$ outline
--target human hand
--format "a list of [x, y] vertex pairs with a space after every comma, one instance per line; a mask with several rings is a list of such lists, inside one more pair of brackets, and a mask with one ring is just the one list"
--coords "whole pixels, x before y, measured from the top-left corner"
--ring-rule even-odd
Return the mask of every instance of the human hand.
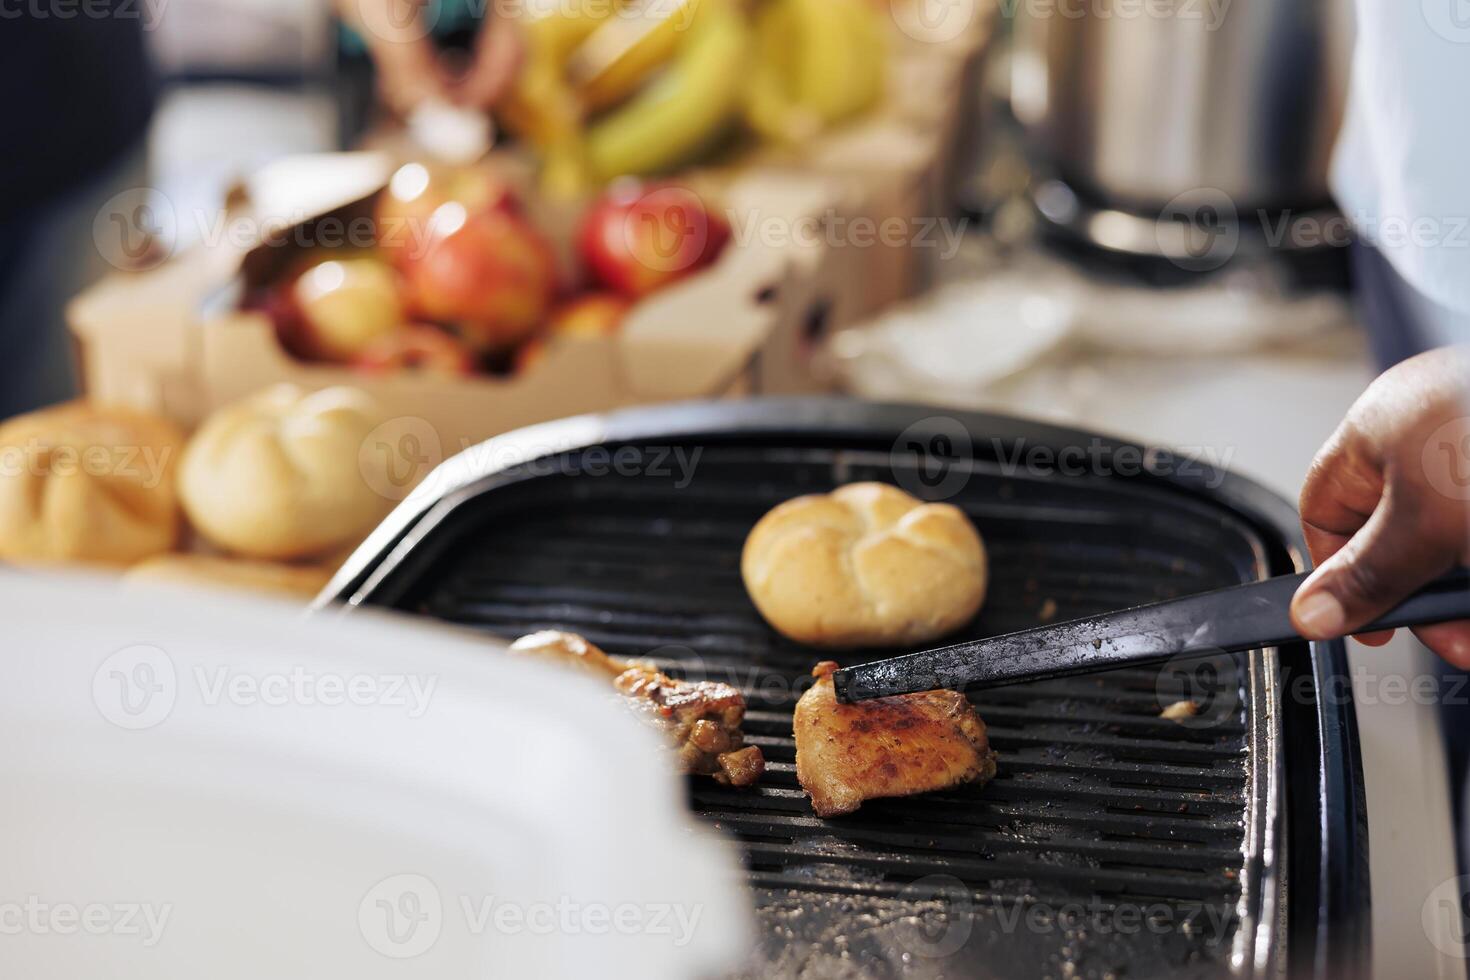
[[[1317, 568], [1294, 596], [1291, 618], [1301, 635], [1315, 640], [1343, 636], [1379, 617], [1424, 584], [1458, 564], [1470, 562], [1470, 350], [1445, 347], [1416, 357], [1387, 371], [1370, 385], [1314, 460], [1300, 496], [1301, 519], [1308, 547]], [[1450, 663], [1470, 670], [1470, 620], [1415, 628], [1418, 638]], [[1388, 642], [1391, 631], [1358, 636], [1372, 646]]]
[[525, 56], [525, 43], [517, 24], [509, 17], [497, 16], [484, 24], [477, 39], [474, 54], [468, 70], [455, 86], [454, 95], [456, 101], [468, 107], [487, 111], [495, 107], [510, 90], [522, 66]]
[[380, 98], [394, 112], [405, 117], [421, 104], [430, 101], [449, 102], [455, 84], [430, 36], [430, 25], [424, 20], [424, 0], [337, 0], [341, 17], [358, 31], [369, 49], [375, 67]]

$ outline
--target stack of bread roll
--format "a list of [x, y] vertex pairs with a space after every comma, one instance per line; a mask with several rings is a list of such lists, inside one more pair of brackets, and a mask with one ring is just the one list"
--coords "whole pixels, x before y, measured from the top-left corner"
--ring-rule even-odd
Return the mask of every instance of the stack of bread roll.
[[312, 392], [281, 384], [216, 411], [189, 438], [169, 420], [130, 409], [73, 403], [22, 415], [0, 425], [0, 560], [17, 564], [75, 562], [124, 569], [129, 579], [229, 586], [302, 596], [315, 595], [326, 583], [337, 561], [380, 521], [392, 502], [378, 490], [385, 485], [364, 447], [383, 417], [375, 401], [359, 390], [339, 387]]

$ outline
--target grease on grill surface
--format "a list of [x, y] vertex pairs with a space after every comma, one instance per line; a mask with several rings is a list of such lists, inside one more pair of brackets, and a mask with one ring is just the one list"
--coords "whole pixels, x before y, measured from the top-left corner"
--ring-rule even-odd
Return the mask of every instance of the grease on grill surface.
[[[737, 567], [744, 536], [763, 513], [782, 500], [859, 479], [893, 479], [889, 453], [769, 452], [710, 446], [685, 489], [654, 477], [547, 477], [489, 493], [474, 518], [453, 523], [453, 550], [431, 564], [403, 604], [510, 638], [543, 627], [573, 629], [614, 654], [648, 659], [670, 674], [731, 683], [746, 697], [745, 742], [761, 747], [769, 764], [759, 784], [744, 790], [690, 781], [694, 811], [743, 842], [764, 935], [748, 977], [983, 977], [1001, 980], [1228, 975], [1246, 807], [1244, 713], [1235, 658], [1221, 658], [1188, 693], [1201, 710], [1186, 726], [1157, 716], [1179, 693], [1161, 698], [1158, 670], [1137, 669], [988, 690], [974, 697], [1001, 765], [990, 784], [868, 804], [838, 822], [817, 819], [795, 778], [791, 711], [819, 657], [771, 632], [745, 597]], [[1129, 489], [1098, 481], [1054, 481], [989, 473], [973, 475], [950, 500], [976, 521], [991, 554], [992, 582], [985, 610], [959, 640], [1037, 626], [1044, 610], [1063, 620], [1245, 581], [1253, 573], [1254, 545], [1221, 511], [1177, 495]], [[1094, 901], [1166, 917], [1166, 928], [1115, 928], [1105, 909], [1068, 926], [1059, 913]], [[974, 918], [963, 945], [953, 951], [903, 940], [905, 919], [938, 929]], [[1040, 920], [1006, 918], [1016, 909], [1038, 911]]]

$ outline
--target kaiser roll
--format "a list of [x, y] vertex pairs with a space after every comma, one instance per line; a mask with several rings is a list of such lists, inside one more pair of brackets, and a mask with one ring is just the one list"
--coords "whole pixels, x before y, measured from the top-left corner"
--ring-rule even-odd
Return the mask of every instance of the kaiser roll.
[[277, 385], [215, 412], [201, 426], [187, 447], [180, 465], [180, 491], [186, 513], [196, 530], [214, 545], [242, 556], [282, 560], [319, 555], [359, 541], [377, 524], [391, 503], [374, 488], [384, 485], [362, 469], [371, 460], [359, 457], [370, 432], [383, 421], [376, 402], [358, 389], [339, 387], [309, 393], [293, 385]]
[[0, 427], [0, 558], [12, 561], [83, 561], [117, 564], [129, 563], [174, 548], [181, 528], [174, 472], [184, 433], [167, 420], [135, 411], [76, 402], [15, 417]]
[[794, 641], [821, 647], [912, 645], [934, 639], [966, 623], [981, 606], [987, 585], [986, 553], [978, 531], [956, 506], [923, 502], [894, 487], [874, 482], [846, 485], [829, 494], [805, 496], [784, 502], [765, 515], [750, 532], [743, 550], [742, 573], [749, 596], [771, 626]]

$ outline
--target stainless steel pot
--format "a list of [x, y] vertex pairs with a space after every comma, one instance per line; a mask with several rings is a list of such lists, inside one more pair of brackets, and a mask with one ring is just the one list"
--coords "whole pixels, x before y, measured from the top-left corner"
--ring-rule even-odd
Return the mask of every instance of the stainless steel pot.
[[1327, 168], [1344, 101], [1351, 32], [1351, 12], [1348, 0], [1011, 0], [1017, 11], [1011, 98], [1036, 164], [1096, 205], [1156, 216], [1178, 197], [1207, 189], [1224, 194], [1239, 212], [1312, 208], [1328, 203]]

